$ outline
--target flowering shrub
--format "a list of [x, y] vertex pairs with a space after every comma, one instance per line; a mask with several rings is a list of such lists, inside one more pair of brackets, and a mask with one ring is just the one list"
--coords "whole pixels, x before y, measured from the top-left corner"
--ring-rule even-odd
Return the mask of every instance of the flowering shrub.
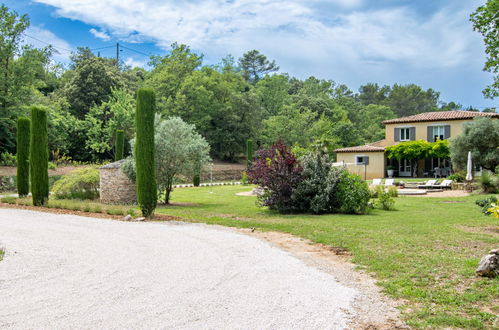
[[278, 141], [268, 149], [262, 149], [258, 151], [256, 157], [247, 173], [249, 179], [251, 183], [259, 185], [264, 189], [263, 194], [259, 196], [259, 201], [262, 206], [267, 206], [271, 209], [279, 210], [279, 212], [286, 213], [297, 211], [292, 199], [293, 192], [301, 180], [301, 175], [302, 169], [296, 158], [287, 146], [280, 141]]
[[325, 213], [350, 213], [359, 214], [367, 212], [370, 195], [367, 183], [357, 176], [349, 173], [345, 168], [332, 167], [327, 155], [316, 153], [304, 154], [298, 161], [290, 150], [281, 142], [277, 142], [271, 148], [258, 151], [256, 159], [247, 173], [251, 183], [260, 185], [263, 189], [263, 193], [259, 198], [260, 204], [284, 213], [289, 212], [310, 212], [318, 214]]

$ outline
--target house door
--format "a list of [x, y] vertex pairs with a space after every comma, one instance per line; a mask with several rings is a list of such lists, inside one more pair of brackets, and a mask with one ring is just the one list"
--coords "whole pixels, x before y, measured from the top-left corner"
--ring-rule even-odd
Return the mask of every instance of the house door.
[[401, 159], [399, 162], [399, 176], [402, 177], [408, 177], [412, 176], [412, 168], [410, 160], [405, 159]]

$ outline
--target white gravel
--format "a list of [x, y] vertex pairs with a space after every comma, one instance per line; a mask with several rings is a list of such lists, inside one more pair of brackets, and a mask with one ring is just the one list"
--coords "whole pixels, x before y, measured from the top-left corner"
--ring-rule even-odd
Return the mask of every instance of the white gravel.
[[338, 283], [333, 276], [306, 265], [291, 255], [258, 239], [231, 231], [205, 225], [174, 223], [132, 223], [11, 209], [0, 209], [0, 242], [5, 246], [6, 254], [0, 265], [0, 328], [38, 329], [75, 328], [129, 328], [224, 329], [228, 328], [249, 329], [264, 328], [339, 329], [348, 327], [349, 318], [356, 317], [352, 304], [359, 291]]

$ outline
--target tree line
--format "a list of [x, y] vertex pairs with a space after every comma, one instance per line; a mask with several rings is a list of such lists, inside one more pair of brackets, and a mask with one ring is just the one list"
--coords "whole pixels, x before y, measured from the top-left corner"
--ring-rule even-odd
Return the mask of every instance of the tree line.
[[143, 87], [152, 89], [156, 96], [156, 112], [166, 118], [175, 116], [196, 127], [197, 131], [209, 142], [212, 158], [235, 161], [244, 153], [247, 139], [252, 139], [257, 147], [270, 146], [278, 139], [297, 148], [307, 148], [313, 145], [326, 145], [331, 149], [373, 142], [384, 138], [383, 120], [426, 112], [463, 108], [458, 103], [441, 101], [439, 92], [413, 84], [386, 86], [370, 83], [362, 85], [356, 93], [344, 84], [313, 77], [301, 79], [279, 72], [278, 64], [256, 50], [249, 51], [237, 60], [229, 54], [216, 65], [204, 64], [202, 55], [193, 51], [186, 45], [174, 43], [170, 52], [162, 56], [151, 56], [148, 69], [130, 67], [111, 58], [100, 57], [87, 48], [80, 48], [71, 55], [69, 65], [56, 64], [51, 57], [56, 50], [49, 46], [40, 49], [22, 44], [24, 31], [29, 27], [29, 17], [12, 12], [4, 4], [0, 8], [0, 112], [0, 152], [16, 153], [16, 118], [28, 115], [31, 105], [43, 106], [48, 114], [48, 140], [51, 159], [65, 155], [74, 160], [87, 162], [115, 158], [116, 131], [123, 131], [125, 156], [130, 154], [130, 140], [134, 135], [134, 114], [137, 90]]

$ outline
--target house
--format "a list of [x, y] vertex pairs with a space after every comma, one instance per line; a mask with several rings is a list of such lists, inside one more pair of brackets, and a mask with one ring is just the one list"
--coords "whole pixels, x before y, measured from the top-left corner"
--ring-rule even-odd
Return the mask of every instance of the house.
[[[433, 142], [439, 139], [447, 139], [459, 135], [462, 131], [464, 123], [472, 121], [476, 117], [482, 117], [499, 118], [499, 113], [488, 113], [468, 111], [442, 111], [440, 112], [431, 112], [383, 121], [385, 128], [385, 139], [380, 141], [361, 146], [343, 148], [335, 150], [337, 154], [337, 161], [345, 164], [350, 172], [358, 174], [365, 179], [382, 178], [386, 176], [387, 165], [392, 166], [395, 172], [395, 176], [402, 177], [412, 176], [412, 170], [411, 162], [405, 159], [397, 160], [389, 160], [385, 155], [385, 148], [405, 141], [422, 140]], [[429, 158], [418, 161], [418, 176], [433, 176], [435, 168], [439, 169], [441, 175], [445, 177], [450, 171], [450, 163], [448, 159]]]

